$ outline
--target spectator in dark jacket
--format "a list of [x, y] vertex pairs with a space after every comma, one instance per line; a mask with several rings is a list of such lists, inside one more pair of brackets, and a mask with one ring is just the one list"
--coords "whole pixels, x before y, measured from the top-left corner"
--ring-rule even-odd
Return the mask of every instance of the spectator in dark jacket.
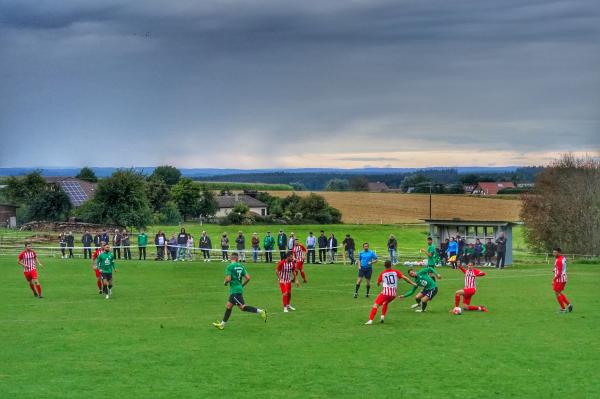
[[66, 252], [65, 252], [67, 244], [66, 241], [64, 232], [59, 235], [59, 244], [62, 256], [60, 257], [65, 258], [66, 258]]
[[476, 265], [480, 266], [481, 264], [481, 258], [483, 255], [483, 251], [484, 247], [481, 242], [480, 239], [476, 239], [476, 241], [474, 247], [474, 257]]
[[[172, 261], [177, 261], [178, 254], [181, 247], [179, 246], [178, 239], [174, 233], [173, 233], [171, 237], [168, 241], [168, 243], [167, 241], [169, 254]], [[182, 255], [184, 258], [185, 254], [185, 247], [183, 247]], [[186, 246], [187, 244], [187, 233], [186, 235]]]
[[335, 256], [337, 252], [338, 243], [333, 233], [331, 233], [328, 242], [327, 246], [328, 256], [329, 257], [328, 262], [331, 264], [335, 263]]
[[260, 240], [257, 233], [253, 233], [251, 239], [252, 252], [253, 258], [253, 262], [256, 263], [258, 259], [258, 255], [260, 250]]
[[108, 230], [104, 230], [101, 236], [101, 241], [107, 244], [110, 243], [110, 237], [107, 231]]
[[186, 251], [188, 238], [188, 234], [186, 232], [185, 228], [181, 228], [180, 232], [177, 236], [176, 240], [177, 250], [176, 258], [172, 260], [178, 261], [177, 260], [185, 261]]
[[75, 239], [71, 231], [65, 238], [67, 246], [67, 248], [69, 252], [69, 258], [73, 258], [74, 256], [73, 251], [74, 247], [74, 243]]
[[393, 234], [391, 234], [387, 242], [387, 247], [390, 259], [392, 263], [392, 265], [396, 265], [398, 263], [397, 254], [398, 245], [397, 240]]
[[121, 246], [122, 236], [119, 230], [115, 228], [115, 232], [114, 232], [112, 244], [113, 244], [113, 252], [114, 256], [117, 260], [121, 258]]
[[164, 232], [161, 230], [155, 235], [154, 242], [156, 246], [157, 255], [155, 259], [156, 260], [164, 260], [166, 239]]
[[492, 266], [492, 259], [495, 253], [495, 246], [493, 242], [492, 242], [490, 238], [488, 238], [485, 245], [484, 260], [485, 266]]
[[245, 238], [242, 231], [239, 231], [235, 241], [236, 241], [236, 249], [239, 253], [239, 260], [241, 261], [245, 261]]
[[227, 235], [227, 233], [223, 233], [221, 240], [222, 258], [222, 262], [224, 262], [229, 259], [229, 239]]
[[199, 240], [199, 246], [202, 252], [204, 262], [210, 262], [210, 252], [212, 248], [212, 246], [210, 238], [207, 234], [206, 231], [203, 231]]
[[288, 242], [286, 234], [281, 230], [280, 230], [278, 235], [277, 238], [277, 245], [280, 252], [280, 256], [281, 260], [285, 259], [286, 258], [287, 250], [287, 246]]
[[124, 259], [126, 260], [130, 260], [132, 259], [131, 255], [130, 244], [130, 238], [129, 234], [126, 229], [124, 229], [122, 235], [122, 240], [121, 245], [122, 243]]
[[102, 237], [101, 233], [98, 232], [94, 237], [94, 244], [96, 248], [99, 248], [101, 244], [102, 240]]
[[506, 245], [506, 240], [504, 236], [504, 233], [500, 233], [500, 235], [496, 240], [496, 257], [497, 255], [496, 264], [496, 268], [501, 268], [503, 269], [505, 265]]
[[81, 239], [84, 249], [83, 251], [84, 255], [84, 259], [91, 259], [91, 246], [94, 240], [91, 234], [86, 230], [83, 235]]
[[272, 262], [272, 255], [275, 243], [275, 239], [271, 236], [271, 232], [269, 231], [268, 231], [263, 241], [263, 243], [265, 254], [265, 262], [270, 263]]
[[348, 256], [351, 265], [354, 265], [355, 263], [354, 253], [355, 249], [355, 243], [353, 238], [351, 238], [350, 234], [347, 234], [344, 240], [343, 241], [344, 249], [346, 252]]
[[328, 240], [323, 230], [320, 230], [320, 235], [318, 239], [319, 253], [319, 263], [326, 263], [327, 261], [327, 254]]

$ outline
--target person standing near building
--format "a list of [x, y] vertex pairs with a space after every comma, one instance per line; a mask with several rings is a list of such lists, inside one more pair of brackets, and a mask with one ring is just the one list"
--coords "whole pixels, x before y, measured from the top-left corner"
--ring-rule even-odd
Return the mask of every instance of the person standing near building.
[[[312, 231], [310, 231], [308, 236], [306, 240], [307, 256], [307, 263], [315, 263], [315, 256], [316, 240], [316, 236], [315, 238]], [[312, 258], [312, 262], [311, 261]]]
[[260, 250], [260, 240], [257, 233], [255, 231], [252, 235], [251, 240], [252, 252], [253, 258], [253, 262], [256, 263], [258, 259], [258, 255]]
[[132, 259], [131, 252], [131, 248], [130, 237], [128, 231], [124, 228], [122, 235], [122, 241], [121, 241], [123, 249], [123, 256], [125, 260], [130, 260]]
[[145, 259], [146, 261], [146, 249], [148, 241], [148, 237], [144, 229], [141, 229], [139, 234], [137, 236], [137, 240], [138, 250], [139, 260], [142, 260], [142, 256], [144, 261]]
[[485, 266], [492, 266], [492, 259], [495, 253], [495, 246], [491, 239], [489, 237], [486, 241], [484, 253], [484, 260]]
[[335, 263], [335, 257], [337, 252], [338, 242], [333, 233], [331, 233], [327, 244], [328, 261], [331, 265]]
[[263, 241], [263, 245], [265, 253], [265, 262], [267, 263], [271, 263], [272, 261], [272, 257], [275, 244], [275, 240], [270, 231], [268, 231]]
[[185, 228], [181, 228], [180, 233], [177, 235], [176, 244], [177, 247], [176, 256], [177, 257], [172, 260], [179, 261], [177, 260], [184, 261], [185, 261], [186, 251], [188, 238], [188, 234], [186, 232]]
[[209, 236], [208, 236], [206, 231], [202, 231], [200, 239], [199, 242], [199, 246], [202, 252], [204, 262], [210, 262], [211, 258], [210, 252], [212, 248], [212, 244]]
[[500, 268], [503, 269], [505, 265], [506, 245], [506, 240], [504, 236], [504, 233], [500, 233], [500, 236], [497, 238], [496, 243], [496, 251], [497, 257], [496, 264], [496, 268]]
[[346, 236], [344, 240], [343, 241], [344, 249], [346, 252], [350, 262], [350, 265], [354, 265], [355, 263], [354, 253], [355, 249], [355, 243], [353, 238], [351, 238], [350, 234], [346, 234]]
[[392, 261], [392, 266], [396, 265], [398, 262], [397, 255], [397, 251], [398, 245], [397, 240], [393, 234], [390, 234], [390, 235], [387, 242], [387, 246], [390, 259], [391, 263]]
[[239, 231], [235, 241], [236, 241], [236, 250], [238, 251], [239, 255], [239, 261], [244, 262], [246, 257], [245, 250], [245, 237], [242, 231]]
[[480, 239], [476, 239], [476, 241], [474, 247], [474, 256], [475, 264], [478, 266], [482, 265], [481, 264], [481, 258], [483, 255], [485, 248], [485, 246], [481, 243]]
[[447, 255], [448, 261], [453, 269], [457, 269], [458, 255], [458, 244], [455, 239], [455, 237], [451, 237], [447, 247]]
[[112, 242], [113, 246], [113, 254], [115, 255], [115, 259], [120, 259], [121, 257], [121, 246], [122, 236], [119, 230], [120, 229], [115, 229], [113, 236]]
[[74, 258], [73, 249], [74, 251], [74, 243], [75, 239], [71, 231], [69, 233], [65, 238], [67, 246], [68, 252], [69, 250], [69, 258]]
[[221, 245], [222, 253], [222, 261], [220, 262], [226, 262], [229, 258], [229, 239], [227, 235], [227, 233], [223, 233], [223, 234], [220, 241]]
[[327, 262], [327, 254], [328, 240], [323, 230], [320, 230], [320, 235], [318, 239], [319, 253], [319, 263], [322, 264]]
[[31, 290], [32, 290], [34, 297], [42, 299], [42, 289], [40, 284], [38, 280], [37, 271], [36, 265], [43, 267], [43, 265], [39, 260], [35, 252], [31, 248], [30, 243], [25, 243], [25, 249], [18, 256], [18, 264], [23, 268], [23, 272], [25, 277], [29, 284]]
[[[167, 248], [167, 252], [169, 256], [171, 261], [177, 261], [177, 260], [179, 253], [180, 246], [178, 242], [178, 238], [174, 232], [171, 237], [167, 242], [166, 246]], [[187, 241], [187, 233], [186, 235], [186, 243]]]
[[164, 233], [161, 229], [155, 236], [154, 242], [156, 247], [157, 254], [155, 260], [164, 260], [165, 256], [165, 250], [166, 238]]
[[286, 258], [287, 248], [287, 237], [283, 230], [280, 230], [278, 235], [277, 238], [277, 245], [280, 252], [280, 260], [282, 260]]
[[89, 232], [90, 231], [86, 230], [83, 235], [81, 239], [84, 249], [83, 248], [84, 259], [86, 259], [90, 258], [91, 259], [92, 254], [91, 250], [91, 246], [94, 240], [92, 236]]

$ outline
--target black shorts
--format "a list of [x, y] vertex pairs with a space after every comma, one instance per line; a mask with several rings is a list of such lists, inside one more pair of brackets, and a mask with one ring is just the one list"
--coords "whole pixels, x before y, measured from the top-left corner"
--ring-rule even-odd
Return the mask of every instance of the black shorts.
[[431, 300], [435, 297], [438, 291], [438, 289], [437, 287], [431, 290], [423, 290], [421, 293], [425, 296], [426, 296]]
[[369, 280], [371, 279], [372, 274], [373, 270], [371, 267], [367, 268], [361, 268], [363, 267], [359, 268], [358, 275], [359, 278], [363, 277]]
[[112, 281], [112, 273], [107, 273], [101, 272], [101, 276], [103, 280]]
[[244, 299], [242, 294], [230, 294], [229, 299], [228, 301], [233, 304], [236, 305], [244, 305], [245, 303]]

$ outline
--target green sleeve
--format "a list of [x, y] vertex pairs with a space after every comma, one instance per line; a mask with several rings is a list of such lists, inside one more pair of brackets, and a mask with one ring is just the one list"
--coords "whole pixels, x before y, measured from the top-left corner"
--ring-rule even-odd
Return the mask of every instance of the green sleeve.
[[415, 293], [415, 292], [417, 289], [417, 287], [416, 286], [412, 286], [411, 289], [402, 295], [404, 297], [408, 297]]

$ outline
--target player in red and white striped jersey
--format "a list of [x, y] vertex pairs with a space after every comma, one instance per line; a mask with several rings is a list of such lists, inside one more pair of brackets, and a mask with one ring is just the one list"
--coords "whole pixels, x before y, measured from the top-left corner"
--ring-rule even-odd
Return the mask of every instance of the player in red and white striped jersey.
[[25, 250], [21, 252], [18, 256], [18, 262], [23, 268], [24, 275], [33, 293], [34, 297], [43, 298], [42, 294], [42, 290], [41, 286], [38, 281], [36, 265], [43, 267], [43, 264], [39, 261], [35, 252], [31, 248], [30, 244], [26, 242], [25, 246]]
[[473, 263], [469, 262], [466, 268], [462, 265], [457, 268], [465, 274], [464, 284], [464, 288], [455, 292], [455, 307], [458, 307], [460, 303], [460, 297], [463, 296], [463, 302], [462, 309], [470, 311], [478, 311], [489, 312], [485, 306], [475, 306], [471, 305], [471, 298], [476, 294], [476, 278], [479, 277], [485, 276], [485, 273], [477, 269], [473, 268]]
[[401, 279], [416, 287], [416, 283], [404, 275], [399, 271], [392, 268], [392, 264], [389, 260], [384, 263], [385, 270], [378, 276], [377, 285], [382, 285], [382, 291], [377, 297], [372, 308], [369, 316], [369, 320], [364, 324], [371, 325], [379, 307], [382, 306], [382, 311], [380, 320], [383, 324], [387, 310], [388, 304], [394, 300], [397, 296], [398, 281]]
[[307, 283], [306, 275], [303, 270], [303, 266], [306, 252], [306, 248], [301, 244], [299, 239], [295, 239], [295, 243], [292, 251], [294, 256], [294, 260], [296, 263], [296, 268], [300, 273], [303, 279], [303, 283]]
[[557, 300], [560, 306], [560, 313], [573, 312], [573, 306], [562, 292], [565, 288], [567, 281], [567, 262], [566, 258], [561, 254], [562, 250], [558, 247], [553, 250], [553, 254], [556, 258], [555, 262], [553, 284], [553, 289], [556, 295]]
[[103, 249], [106, 244], [106, 242], [102, 241], [100, 243], [100, 247], [96, 248], [96, 249], [92, 256], [92, 269], [94, 270], [97, 281], [97, 285], [99, 290], [99, 294], [102, 295], [103, 293], [102, 286], [103, 288], [102, 281], [101, 273], [99, 270], [96, 265], [96, 260], [99, 255], [103, 252]]
[[298, 286], [296, 263], [294, 259], [294, 255], [291, 251], [287, 253], [286, 257], [277, 264], [276, 271], [279, 283], [280, 289], [282, 293], [282, 299], [284, 310], [286, 313], [290, 310], [296, 310], [291, 304], [292, 282], [296, 281]]

